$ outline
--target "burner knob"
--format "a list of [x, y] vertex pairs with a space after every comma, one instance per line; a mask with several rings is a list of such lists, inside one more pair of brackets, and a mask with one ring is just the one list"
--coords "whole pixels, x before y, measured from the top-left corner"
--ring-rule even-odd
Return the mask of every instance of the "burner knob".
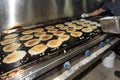
[[100, 44], [100, 47], [104, 47], [105, 45], [105, 43], [104, 42], [100, 42], [99, 46]]
[[69, 61], [68, 61], [64, 63], [64, 69], [69, 70], [71, 66]]
[[86, 50], [85, 52], [85, 56], [90, 56], [91, 55], [91, 51], [90, 50]]
[[111, 40], [110, 39], [106, 39], [106, 43], [111, 44]]

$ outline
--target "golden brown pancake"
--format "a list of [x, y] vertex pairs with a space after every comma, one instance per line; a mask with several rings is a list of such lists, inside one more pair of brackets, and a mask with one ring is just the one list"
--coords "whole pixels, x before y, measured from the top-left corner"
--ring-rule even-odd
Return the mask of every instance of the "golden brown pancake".
[[71, 37], [68, 35], [61, 35], [63, 36], [59, 36], [58, 39], [61, 41], [66, 41]]
[[47, 33], [45, 32], [40, 32], [33, 35], [36, 37], [40, 37], [41, 35], [45, 35]]
[[40, 36], [40, 40], [42, 41], [46, 41], [52, 38], [54, 36], [50, 34], [48, 34]]
[[27, 53], [24, 51], [17, 51], [15, 52], [14, 52], [10, 54], [3, 59], [3, 63], [7, 63], [8, 64], [16, 62], [24, 58]]
[[67, 26], [63, 26], [65, 27], [61, 27], [60, 30], [65, 30], [69, 27]]
[[19, 38], [21, 39], [19, 40], [23, 41], [28, 40], [33, 38], [33, 35], [25, 35]]
[[54, 29], [54, 26], [48, 26], [44, 28], [48, 30], [50, 29]]
[[42, 28], [38, 28], [33, 30], [35, 31], [33, 32], [41, 32], [45, 30]]
[[75, 31], [77, 32], [71, 32], [71, 36], [75, 37], [79, 37], [82, 36], [82, 32], [81, 32]]
[[65, 31], [70, 32], [72, 32], [76, 30], [73, 28], [69, 28]]
[[5, 39], [17, 37], [19, 35], [17, 34], [9, 34], [4, 37]]
[[72, 27], [78, 26], [75, 24], [70, 24], [67, 26]]
[[57, 39], [53, 39], [55, 40], [50, 40], [47, 44], [47, 46], [51, 48], [55, 48], [59, 47], [62, 43], [63, 42]]
[[65, 32], [63, 31], [55, 31], [53, 34], [56, 36], [61, 36], [65, 34]]
[[64, 27], [64, 24], [56, 24], [58, 25], [54, 25], [57, 27]]
[[27, 31], [23, 31], [22, 34], [29, 34], [33, 33], [33, 30], [25, 30]]
[[56, 29], [50, 29], [46, 32], [53, 33], [58, 30]]
[[83, 26], [77, 26], [73, 27], [74, 29], [79, 30], [83, 28]]
[[20, 43], [15, 43], [8, 45], [4, 47], [3, 46], [3, 51], [6, 52], [11, 52], [19, 48], [21, 45]]
[[4, 45], [13, 43], [18, 39], [16, 38], [10, 38], [12, 39], [7, 39], [1, 42], [1, 45]]
[[43, 44], [38, 44], [40, 45], [37, 45], [33, 47], [28, 51], [29, 53], [29, 54], [33, 55], [37, 55], [45, 52], [48, 47], [47, 46]]
[[30, 47], [36, 45], [40, 43], [40, 40], [38, 39], [34, 39], [30, 40], [24, 43], [24, 44], [26, 47]]
[[83, 28], [82, 31], [87, 33], [92, 32], [92, 29], [90, 28]]
[[66, 22], [63, 24], [68, 25], [72, 24], [72, 22]]

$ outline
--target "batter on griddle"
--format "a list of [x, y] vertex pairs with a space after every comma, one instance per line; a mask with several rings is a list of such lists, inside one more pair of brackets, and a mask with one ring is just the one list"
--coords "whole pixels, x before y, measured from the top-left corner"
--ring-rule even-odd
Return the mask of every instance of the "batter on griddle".
[[39, 37], [41, 38], [38, 38], [42, 41], [46, 41], [52, 38], [54, 36], [50, 34], [46, 34]]
[[50, 29], [54, 29], [54, 26], [48, 26], [44, 28], [48, 30]]
[[76, 31], [75, 30], [75, 29], [71, 27], [70, 27], [65, 31], [70, 32]]
[[92, 32], [92, 29], [90, 28], [83, 28], [82, 31], [87, 33]]
[[58, 31], [58, 29], [50, 29], [46, 32], [53, 33], [56, 31]]
[[21, 45], [20, 43], [15, 43], [8, 45], [4, 47], [3, 46], [3, 51], [6, 52], [11, 52], [19, 48]]
[[19, 38], [22, 42], [23, 41], [28, 40], [33, 38], [33, 35], [25, 35]]
[[35, 37], [39, 37], [46, 34], [46, 32], [38, 32], [40, 33], [35, 33], [34, 35]]
[[33, 30], [35, 31], [33, 32], [41, 32], [45, 30], [42, 28], [38, 28]]
[[16, 38], [9, 38], [11, 39], [7, 39], [1, 42], [1, 45], [5, 45], [13, 43], [18, 39]]
[[41, 43], [42, 44], [37, 45], [33, 47], [28, 51], [29, 53], [29, 54], [33, 55], [37, 55], [43, 53], [47, 50], [48, 47], [45, 45]]
[[33, 30], [25, 30], [27, 31], [23, 31], [22, 34], [29, 34], [33, 33]]
[[47, 46], [51, 48], [55, 48], [59, 47], [62, 43], [62, 41], [57, 39], [53, 39], [55, 40], [50, 40], [47, 44]]
[[68, 26], [63, 26], [65, 27], [60, 27], [60, 30], [64, 30], [68, 29]]
[[55, 31], [53, 34], [56, 36], [61, 36], [65, 34], [65, 32], [63, 31]]
[[2, 62], [8, 64], [16, 62], [24, 58], [27, 53], [24, 51], [17, 51], [13, 52], [5, 57], [2, 61], [4, 61]]
[[55, 27], [64, 27], [64, 24], [56, 24]]
[[70, 35], [74, 37], [78, 37], [82, 36], [82, 32], [78, 31], [80, 32], [77, 31], [69, 33], [72, 34]]
[[62, 41], [66, 41], [71, 37], [68, 35], [61, 35], [63, 36], [59, 36], [58, 39]]
[[17, 37], [19, 35], [15, 33], [13, 34], [9, 34], [4, 37], [5, 39]]
[[40, 40], [38, 39], [34, 39], [30, 40], [24, 43], [24, 44], [26, 47], [30, 47], [36, 45], [40, 43]]

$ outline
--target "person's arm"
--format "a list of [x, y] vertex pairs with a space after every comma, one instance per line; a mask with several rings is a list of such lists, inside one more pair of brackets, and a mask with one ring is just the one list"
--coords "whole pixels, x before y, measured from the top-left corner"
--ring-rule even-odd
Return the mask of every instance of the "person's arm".
[[106, 11], [107, 10], [105, 10], [101, 8], [98, 9], [90, 13], [88, 13], [88, 16], [95, 16], [100, 14]]
[[105, 10], [101, 8], [98, 9], [90, 13], [87, 13], [89, 14], [83, 13], [81, 16], [82, 18], [94, 16], [98, 15], [106, 11], [107, 10]]

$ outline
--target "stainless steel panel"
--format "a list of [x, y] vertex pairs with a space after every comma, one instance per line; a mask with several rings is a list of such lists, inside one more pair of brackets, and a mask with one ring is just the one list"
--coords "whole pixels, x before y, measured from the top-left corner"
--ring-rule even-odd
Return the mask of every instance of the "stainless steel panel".
[[81, 13], [86, 12], [92, 10], [93, 6], [94, 6], [93, 3], [95, 3], [96, 0], [0, 0], [0, 28], [1, 26], [0, 31], [2, 31], [8, 29], [10, 29], [16, 26], [25, 26], [32, 25], [37, 23], [44, 22], [49, 20], [53, 20], [66, 17], [80, 16]]
[[[9, 0], [0, 0], [0, 20], [1, 18], [0, 22], [1, 30], [9, 29], [16, 26], [23, 26], [30, 25], [41, 22], [48, 21], [46, 20], [50, 20], [66, 17], [72, 17], [72, 16], [80, 14], [80, 10], [79, 6], [81, 6], [82, 2], [81, 0], [11, 0], [13, 1]], [[78, 7], [76, 7], [76, 5], [77, 3]]]
[[120, 17], [118, 16], [114, 16], [110, 17], [105, 17], [100, 19], [100, 22], [102, 25], [103, 32], [111, 33], [120, 34]]

